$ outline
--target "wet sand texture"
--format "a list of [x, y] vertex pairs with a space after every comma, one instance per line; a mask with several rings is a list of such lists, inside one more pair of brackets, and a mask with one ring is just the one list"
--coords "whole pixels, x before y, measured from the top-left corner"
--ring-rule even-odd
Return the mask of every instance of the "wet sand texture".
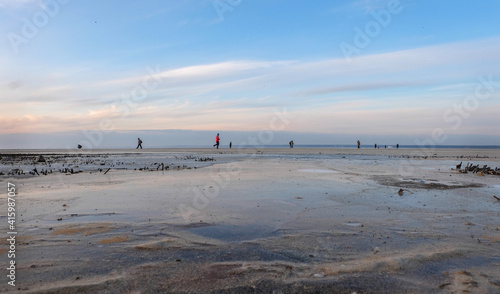
[[[1, 284], [0, 291], [14, 293], [500, 293], [500, 199], [500, 176], [492, 174], [461, 173], [455, 165], [469, 163], [500, 167], [499, 150], [437, 150], [431, 154], [418, 154], [418, 150], [293, 149], [267, 150], [197, 150], [101, 151], [88, 154], [47, 151], [2, 152], [0, 163], [0, 183], [14, 182], [18, 188], [17, 251], [17, 287]], [[7, 244], [1, 243], [0, 256], [7, 261]], [[41, 153], [46, 162], [34, 162], [34, 158]], [[24, 174], [7, 174], [14, 169], [23, 170]], [[35, 168], [48, 174], [29, 174]]]

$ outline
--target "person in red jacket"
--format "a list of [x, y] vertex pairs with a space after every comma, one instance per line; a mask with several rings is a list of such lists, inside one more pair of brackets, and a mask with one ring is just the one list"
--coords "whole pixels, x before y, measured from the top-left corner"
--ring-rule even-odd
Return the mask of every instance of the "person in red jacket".
[[216, 138], [216, 142], [213, 146], [213, 147], [217, 147], [217, 150], [219, 148], [220, 138], [219, 137], [219, 133], [218, 132]]

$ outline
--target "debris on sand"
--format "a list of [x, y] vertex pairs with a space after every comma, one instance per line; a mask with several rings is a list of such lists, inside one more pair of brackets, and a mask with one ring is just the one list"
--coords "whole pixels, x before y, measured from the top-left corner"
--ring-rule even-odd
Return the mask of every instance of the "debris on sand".
[[214, 161], [216, 160], [212, 157], [196, 156], [190, 155], [186, 155], [188, 156], [180, 157], [175, 157], [176, 159], [191, 160], [205, 162], [210, 161]]
[[40, 155], [35, 158], [35, 162], [46, 162], [46, 159], [42, 156], [44, 155]]
[[461, 162], [458, 166], [457, 164], [457, 170], [461, 173], [465, 173], [465, 174], [470, 172], [479, 174], [477, 175], [479, 176], [483, 176], [487, 174], [492, 175], [500, 175], [500, 168], [497, 167], [493, 169], [492, 167], [488, 167], [487, 165], [483, 165], [483, 167], [480, 167], [479, 164], [475, 165], [467, 163], [466, 167], [464, 169], [460, 169], [459, 166], [461, 166]]
[[443, 289], [448, 286], [453, 285], [450, 283], [444, 283], [440, 285], [439, 288], [442, 289]]
[[412, 194], [414, 193], [410, 191], [405, 189], [399, 189], [398, 194], [399, 196], [403, 196], [403, 194], [405, 191], [411, 193]]

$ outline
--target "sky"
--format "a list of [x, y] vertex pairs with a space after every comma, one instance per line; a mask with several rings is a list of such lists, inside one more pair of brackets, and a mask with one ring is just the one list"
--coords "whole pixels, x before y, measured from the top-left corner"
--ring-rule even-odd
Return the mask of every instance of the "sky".
[[87, 148], [134, 147], [141, 135], [144, 147], [164, 147], [184, 145], [212, 145], [217, 132], [221, 134], [222, 143], [259, 145], [286, 144], [292, 138], [296, 144], [354, 144], [359, 139], [363, 144], [454, 145], [500, 145], [500, 1], [424, 0], [291, 1], [287, 0], [160, 0], [127, 1], [121, 0], [0, 0], [0, 148], [65, 148], [79, 144]]

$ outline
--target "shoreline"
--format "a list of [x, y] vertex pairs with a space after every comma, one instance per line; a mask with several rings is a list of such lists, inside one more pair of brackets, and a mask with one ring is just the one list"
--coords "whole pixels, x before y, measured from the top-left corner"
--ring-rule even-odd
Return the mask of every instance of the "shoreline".
[[335, 148], [326, 147], [290, 148], [282, 148], [256, 147], [254, 148], [222, 148], [218, 149], [210, 148], [159, 148], [137, 149], [96, 149], [90, 150], [68, 149], [0, 149], [0, 155], [20, 154], [25, 155], [66, 154], [96, 155], [101, 154], [136, 154], [159, 153], [180, 153], [221, 154], [298, 154], [302, 155], [313, 154], [336, 155], [374, 155], [409, 156], [448, 157], [459, 156], [474, 158], [488, 157], [489, 158], [500, 158], [500, 149], [490, 149], [482, 148], [478, 149], [458, 148], [429, 148], [425, 149], [421, 148], [379, 149]]

